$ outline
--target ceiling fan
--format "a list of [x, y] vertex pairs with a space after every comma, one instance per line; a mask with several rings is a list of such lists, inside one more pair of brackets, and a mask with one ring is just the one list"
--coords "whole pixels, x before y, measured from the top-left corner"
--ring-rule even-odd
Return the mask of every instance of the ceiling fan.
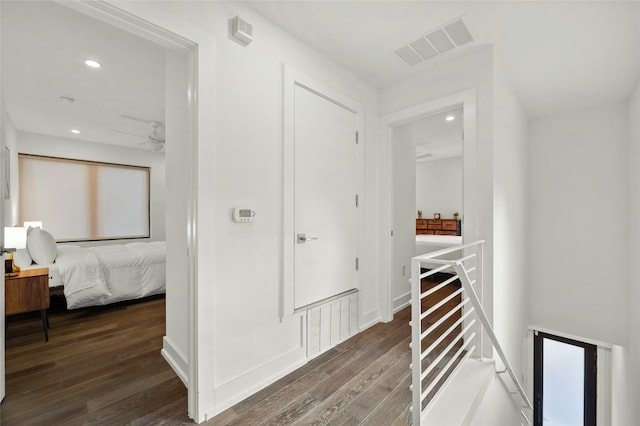
[[140, 145], [148, 145], [152, 150], [157, 152], [163, 150], [165, 145], [164, 125], [162, 122], [153, 120], [150, 121], [127, 115], [121, 115], [122, 118], [144, 123], [150, 125], [150, 133], [146, 136], [113, 129], [111, 131], [145, 139], [145, 141], [138, 143]]

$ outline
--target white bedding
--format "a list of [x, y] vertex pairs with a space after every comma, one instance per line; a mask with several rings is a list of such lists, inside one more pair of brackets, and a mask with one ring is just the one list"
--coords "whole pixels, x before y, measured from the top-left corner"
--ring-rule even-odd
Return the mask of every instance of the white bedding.
[[462, 244], [462, 236], [438, 235], [416, 235], [416, 247], [415, 256], [427, 253]]
[[150, 243], [135, 243], [101, 246], [85, 248], [75, 245], [58, 245], [58, 252], [54, 265], [59, 275], [59, 280], [64, 286], [64, 292], [68, 308], [73, 309], [87, 306], [100, 305], [144, 297], [165, 292], [166, 282], [165, 266], [166, 242], [152, 242]]

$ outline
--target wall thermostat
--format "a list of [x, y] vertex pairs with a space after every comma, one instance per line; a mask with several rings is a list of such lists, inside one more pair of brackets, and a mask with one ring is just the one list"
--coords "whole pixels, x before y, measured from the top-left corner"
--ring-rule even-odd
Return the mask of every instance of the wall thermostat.
[[233, 218], [234, 222], [250, 222], [254, 221], [256, 214], [255, 210], [244, 208], [234, 208], [233, 213]]

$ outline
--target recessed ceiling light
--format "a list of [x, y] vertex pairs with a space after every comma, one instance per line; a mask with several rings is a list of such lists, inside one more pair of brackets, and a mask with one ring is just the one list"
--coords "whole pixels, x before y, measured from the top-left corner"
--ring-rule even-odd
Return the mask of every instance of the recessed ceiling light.
[[455, 120], [455, 117], [453, 115], [449, 115], [445, 117], [446, 121], [451, 121]]
[[78, 134], [80, 133], [80, 131], [76, 129], [72, 129], [71, 132], [71, 133]]
[[101, 66], [102, 65], [98, 62], [94, 60], [90, 59], [86, 59], [84, 62], [88, 67], [95, 68], [100, 68]]

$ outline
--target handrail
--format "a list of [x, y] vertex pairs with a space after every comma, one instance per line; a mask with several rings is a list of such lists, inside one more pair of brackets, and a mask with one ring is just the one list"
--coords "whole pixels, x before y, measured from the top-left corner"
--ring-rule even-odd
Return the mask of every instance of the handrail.
[[[412, 399], [413, 425], [418, 426], [423, 413], [422, 404], [430, 391], [423, 393], [422, 382], [425, 376], [422, 372], [422, 339], [426, 337], [434, 327], [430, 327], [423, 333], [421, 327], [422, 321], [435, 306], [423, 313], [421, 306], [423, 295], [430, 294], [429, 290], [422, 293], [421, 288], [422, 278], [429, 276], [436, 270], [441, 271], [451, 268], [455, 271], [457, 277], [462, 284], [462, 288], [452, 295], [464, 294], [464, 304], [471, 303], [470, 310], [457, 324], [464, 321], [472, 311], [479, 320], [477, 326], [477, 331], [468, 337], [463, 347], [475, 337], [477, 342], [465, 357], [469, 356], [471, 352], [477, 351], [474, 357], [482, 358], [482, 328], [486, 332], [505, 369], [502, 373], [507, 371], [517, 390], [509, 394], [519, 394], [524, 402], [523, 408], [534, 409], [528, 398], [503, 349], [483, 308], [481, 298], [474, 287], [474, 283], [482, 295], [483, 240], [454, 246], [414, 257], [411, 264], [412, 302], [417, 309], [412, 309], [412, 386], [413, 392]], [[421, 274], [421, 263], [428, 263], [439, 266], [430, 272]], [[463, 252], [461, 257], [453, 260], [436, 258], [456, 252]], [[464, 262], [476, 257], [475, 265], [465, 269]], [[459, 339], [472, 327], [474, 320], [466, 325]], [[442, 374], [454, 363], [456, 356], [448, 362]], [[478, 251], [465, 256], [465, 250], [474, 248]], [[475, 272], [475, 280], [470, 280], [469, 272]], [[529, 420], [522, 410], [521, 413], [526, 422], [530, 424]], [[447, 330], [437, 341], [441, 341], [448, 332]], [[434, 383], [426, 389], [433, 389]], [[452, 311], [445, 315], [448, 319]]]
[[459, 276], [465, 276], [461, 281], [466, 291], [470, 293], [468, 296], [486, 332], [489, 336], [493, 345], [509, 375], [516, 386], [518, 392], [528, 408], [532, 409], [533, 407], [526, 394], [525, 391], [517, 377], [502, 348], [490, 322], [489, 321], [473, 287], [469, 284], [470, 280], [466, 271], [460, 261], [456, 261], [454, 266], [456, 271]]

